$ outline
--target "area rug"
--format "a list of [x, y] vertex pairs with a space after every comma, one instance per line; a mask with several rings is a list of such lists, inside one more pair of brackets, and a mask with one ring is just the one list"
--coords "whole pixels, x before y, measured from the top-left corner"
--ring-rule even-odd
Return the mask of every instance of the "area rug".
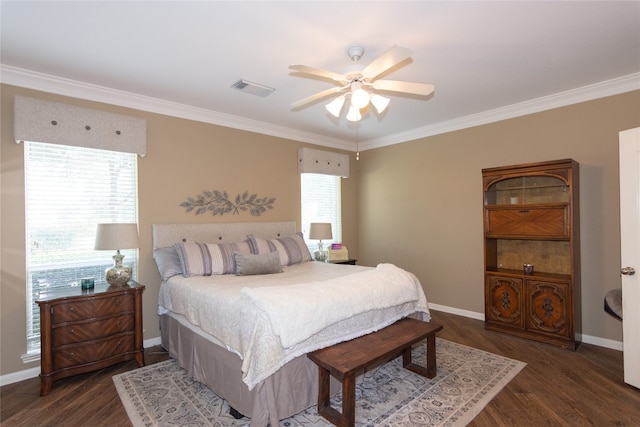
[[[436, 339], [437, 364], [437, 377], [428, 379], [402, 368], [402, 357], [397, 358], [375, 370], [358, 377], [356, 393], [356, 426], [463, 426], [470, 422], [498, 392], [524, 368], [525, 363], [441, 339]], [[237, 420], [229, 414], [229, 405], [203, 384], [192, 381], [173, 359], [114, 376], [113, 380], [121, 400], [134, 426], [247, 426], [251, 422], [246, 418]], [[280, 423], [287, 427], [310, 426], [327, 426], [332, 425], [316, 413], [318, 409], [314, 406]], [[418, 362], [424, 361], [426, 346], [421, 344], [413, 353], [414, 360]], [[332, 398], [332, 406], [341, 409], [341, 393]]]

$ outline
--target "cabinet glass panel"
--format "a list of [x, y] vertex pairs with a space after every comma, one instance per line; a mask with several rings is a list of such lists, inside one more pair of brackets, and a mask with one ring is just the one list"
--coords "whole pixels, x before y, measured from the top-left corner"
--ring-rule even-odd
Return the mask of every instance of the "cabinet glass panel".
[[552, 203], [568, 203], [570, 200], [570, 194], [568, 186], [562, 179], [546, 176], [525, 176], [521, 177], [508, 178], [494, 183], [487, 190], [485, 194], [485, 204], [490, 205], [506, 205], [529, 204]]

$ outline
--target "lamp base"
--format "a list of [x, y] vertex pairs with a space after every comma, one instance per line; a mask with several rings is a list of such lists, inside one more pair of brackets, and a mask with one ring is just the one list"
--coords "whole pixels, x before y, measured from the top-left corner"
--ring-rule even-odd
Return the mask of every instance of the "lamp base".
[[105, 278], [108, 283], [113, 286], [125, 286], [132, 276], [132, 267], [122, 265], [122, 261], [124, 257], [118, 250], [117, 254], [113, 256], [114, 262], [114, 266], [105, 270]]
[[324, 246], [321, 240], [320, 239], [318, 246], [318, 250], [314, 252], [314, 259], [317, 261], [322, 262], [326, 262], [328, 258], [328, 252], [324, 250]]

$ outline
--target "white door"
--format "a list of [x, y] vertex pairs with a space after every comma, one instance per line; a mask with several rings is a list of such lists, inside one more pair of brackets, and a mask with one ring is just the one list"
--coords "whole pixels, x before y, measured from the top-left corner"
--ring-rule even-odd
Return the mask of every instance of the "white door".
[[640, 127], [624, 131], [619, 133], [620, 179], [621, 244], [621, 270], [623, 318], [624, 382], [640, 389]]

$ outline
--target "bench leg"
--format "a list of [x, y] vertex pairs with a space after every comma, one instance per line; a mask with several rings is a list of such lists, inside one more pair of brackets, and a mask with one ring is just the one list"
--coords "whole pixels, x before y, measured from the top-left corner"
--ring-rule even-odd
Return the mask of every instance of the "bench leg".
[[337, 426], [344, 427], [353, 427], [355, 424], [355, 375], [345, 377], [342, 382], [342, 414], [330, 405], [330, 374], [328, 370], [319, 367], [319, 383], [318, 406], [318, 414], [322, 416]]
[[343, 380], [342, 389], [342, 409], [343, 427], [353, 427], [355, 424], [355, 375], [346, 376]]
[[431, 379], [435, 377], [437, 373], [436, 358], [436, 348], [435, 341], [436, 337], [434, 333], [427, 336], [426, 340], [427, 350], [427, 364], [426, 368], [412, 362], [411, 347], [406, 348], [403, 352], [403, 367], [413, 372]]
[[320, 367], [319, 370], [319, 382], [318, 405], [318, 411], [320, 415], [326, 408], [330, 408], [330, 375], [329, 371]]

